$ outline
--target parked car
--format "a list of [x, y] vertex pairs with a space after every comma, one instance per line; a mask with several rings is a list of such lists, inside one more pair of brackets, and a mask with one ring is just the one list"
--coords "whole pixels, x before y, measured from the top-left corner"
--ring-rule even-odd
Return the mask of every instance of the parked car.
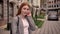
[[48, 14], [48, 20], [57, 20], [58, 22], [58, 16], [57, 12], [52, 12]]

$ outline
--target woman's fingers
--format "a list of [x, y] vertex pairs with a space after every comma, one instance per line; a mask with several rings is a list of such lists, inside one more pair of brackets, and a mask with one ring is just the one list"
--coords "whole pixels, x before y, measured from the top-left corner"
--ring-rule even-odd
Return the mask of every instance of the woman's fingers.
[[29, 11], [27, 14], [27, 16], [31, 16], [31, 12]]

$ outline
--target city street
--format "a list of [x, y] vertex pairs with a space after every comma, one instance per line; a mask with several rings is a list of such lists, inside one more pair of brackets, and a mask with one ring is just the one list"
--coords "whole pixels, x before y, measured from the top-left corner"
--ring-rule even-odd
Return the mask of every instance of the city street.
[[[11, 24], [12, 23], [12, 18], [15, 17], [17, 13], [19, 13], [20, 7], [22, 2], [23, 3], [23, 2], [27, 2], [27, 4], [29, 4], [30, 5], [29, 8], [31, 10], [31, 13], [33, 18], [34, 17], [34, 19], [36, 19], [36, 22], [38, 26], [40, 27], [41, 24], [40, 22], [45, 22], [43, 23], [42, 27], [37, 29], [36, 31], [32, 31], [32, 34], [60, 34], [60, 0], [0, 0], [0, 34], [10, 34], [10, 31], [6, 30], [7, 27], [7, 25], [10, 25], [8, 23], [10, 23]], [[59, 21], [49, 21], [47, 20], [47, 15], [49, 15], [49, 19], [57, 19], [58, 20], [59, 19]], [[42, 20], [37, 22], [37, 20]], [[59, 15], [59, 18], [58, 18]], [[42, 15], [44, 15], [42, 16]], [[22, 8], [22, 7], [21, 7]], [[24, 13], [25, 13], [25, 12]], [[46, 17], [45, 16], [46, 16]], [[45, 18], [44, 17], [45, 17]], [[39, 23], [40, 23], [40, 24]], [[39, 25], [38, 24], [39, 24]], [[9, 27], [9, 26], [8, 27]]]
[[[37, 29], [37, 30], [32, 32], [32, 34], [60, 34], [60, 20], [58, 21], [49, 21], [48, 22], [47, 17], [46, 15], [45, 21], [42, 27], [42, 28]], [[0, 34], [10, 34], [10, 31], [5, 30], [1, 29], [0, 30]]]
[[60, 21], [45, 21], [45, 22], [40, 30], [39, 34], [60, 34]]
[[2, 29], [0, 29], [0, 34], [10, 34], [10, 31]]
[[59, 21], [48, 21], [47, 19], [47, 15], [44, 23], [42, 27], [42, 28], [39, 29], [34, 32], [34, 34], [60, 34], [60, 18]]

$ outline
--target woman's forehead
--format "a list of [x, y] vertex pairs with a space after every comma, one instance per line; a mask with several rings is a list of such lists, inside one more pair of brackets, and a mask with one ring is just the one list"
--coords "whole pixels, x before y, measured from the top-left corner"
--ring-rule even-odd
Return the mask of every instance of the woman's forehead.
[[28, 7], [30, 6], [26, 5], [21, 8], [30, 8]]

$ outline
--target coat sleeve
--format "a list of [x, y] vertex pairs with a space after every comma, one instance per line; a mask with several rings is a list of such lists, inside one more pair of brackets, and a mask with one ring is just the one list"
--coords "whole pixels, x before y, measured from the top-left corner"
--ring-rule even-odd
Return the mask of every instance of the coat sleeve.
[[29, 23], [30, 26], [29, 27], [32, 31], [36, 30], [38, 28], [35, 24], [33, 19], [32, 16], [28, 16], [27, 19]]
[[17, 23], [17, 17], [14, 17], [12, 20], [11, 26], [12, 34], [16, 34], [17, 26], [16, 21]]

